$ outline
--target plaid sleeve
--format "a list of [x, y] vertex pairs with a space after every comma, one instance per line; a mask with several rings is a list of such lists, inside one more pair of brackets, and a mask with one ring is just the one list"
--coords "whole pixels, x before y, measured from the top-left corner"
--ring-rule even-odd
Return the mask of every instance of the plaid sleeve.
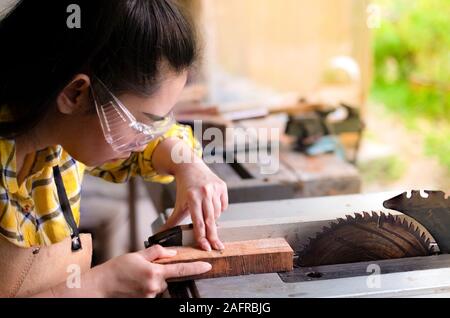
[[168, 138], [178, 138], [185, 141], [194, 151], [197, 155], [201, 156], [202, 151], [199, 143], [194, 136], [191, 127], [179, 124], [175, 124], [162, 136], [150, 142], [143, 152], [133, 153], [128, 159], [120, 160], [102, 165], [98, 167], [86, 167], [86, 171], [91, 175], [103, 178], [104, 180], [116, 183], [123, 183], [128, 181], [130, 177], [136, 176], [140, 175], [145, 181], [163, 183], [169, 183], [173, 181], [174, 177], [170, 175], [159, 175], [152, 166], [152, 155], [157, 146], [163, 141]]

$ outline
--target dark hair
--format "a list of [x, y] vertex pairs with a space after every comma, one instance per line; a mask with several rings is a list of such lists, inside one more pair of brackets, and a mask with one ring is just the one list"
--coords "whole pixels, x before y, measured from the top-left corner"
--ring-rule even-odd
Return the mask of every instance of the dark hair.
[[[168, 65], [174, 72], [181, 72], [190, 66], [195, 60], [197, 51], [195, 32], [190, 21], [175, 2], [168, 0], [21, 0], [0, 22], [0, 106], [7, 105], [12, 114], [12, 121], [0, 122], [0, 137], [11, 138], [32, 129], [43, 117], [54, 103], [59, 92], [68, 84], [75, 74], [80, 73], [97, 76], [115, 93], [127, 91], [150, 95], [158, 84], [161, 66]], [[72, 12], [67, 10], [70, 4], [78, 4], [81, 14], [81, 28], [68, 28], [67, 21]]]

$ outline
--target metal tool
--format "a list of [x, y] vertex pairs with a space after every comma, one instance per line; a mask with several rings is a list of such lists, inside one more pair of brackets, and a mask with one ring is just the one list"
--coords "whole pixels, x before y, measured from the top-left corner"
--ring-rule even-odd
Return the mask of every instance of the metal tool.
[[346, 219], [341, 218], [326, 227], [299, 252], [298, 265], [303, 266], [314, 266], [340, 264], [410, 257], [428, 256], [432, 254], [431, 239], [426, 233], [421, 231], [417, 226], [401, 217], [383, 213], [366, 213], [346, 217]]
[[345, 133], [358, 133], [358, 139], [355, 145], [354, 156], [349, 162], [356, 162], [356, 156], [359, 147], [363, 129], [364, 129], [364, 124], [362, 120], [358, 108], [343, 104], [338, 106], [340, 107], [323, 110], [319, 109], [299, 114], [290, 115], [286, 128], [286, 134], [296, 137], [295, 149], [299, 151], [308, 153], [308, 149], [324, 137], [332, 135], [336, 136]]
[[426, 228], [435, 239], [441, 253], [450, 253], [450, 198], [446, 198], [444, 192], [440, 191], [423, 191], [428, 197], [422, 197], [419, 191], [416, 190], [411, 192], [411, 196], [408, 196], [407, 191], [388, 200], [383, 203], [384, 207], [398, 211], [410, 216]]
[[194, 243], [193, 234], [193, 227], [192, 223], [187, 225], [183, 225], [177, 226], [161, 232], [157, 233], [154, 235], [149, 237], [147, 241], [144, 242], [145, 248], [148, 248], [154, 245], [160, 245], [164, 247], [179, 246], [183, 246], [190, 245]]

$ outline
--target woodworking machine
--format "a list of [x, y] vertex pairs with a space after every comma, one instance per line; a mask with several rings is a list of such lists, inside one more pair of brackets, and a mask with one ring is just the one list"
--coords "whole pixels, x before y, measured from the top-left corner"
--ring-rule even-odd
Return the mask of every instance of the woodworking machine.
[[[294, 251], [294, 270], [290, 272], [259, 274], [198, 280], [170, 284], [170, 297], [221, 297], [225, 298], [304, 297], [450, 297], [450, 212], [450, 198], [445, 198], [444, 192], [432, 191], [412, 191], [412, 193], [389, 192], [261, 202], [232, 204], [222, 216], [219, 225], [219, 235], [224, 242], [230, 242], [269, 238], [284, 237]], [[192, 231], [185, 227], [181, 237], [173, 231], [166, 245], [194, 245]], [[155, 241], [164, 245], [164, 238], [160, 236]], [[160, 221], [168, 216], [169, 210]]]

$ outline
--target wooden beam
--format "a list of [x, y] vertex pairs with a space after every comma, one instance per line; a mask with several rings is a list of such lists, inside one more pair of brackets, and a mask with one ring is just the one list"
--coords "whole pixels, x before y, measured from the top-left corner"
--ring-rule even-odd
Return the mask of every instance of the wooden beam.
[[207, 273], [193, 277], [187, 277], [170, 281], [175, 281], [243, 275], [262, 273], [281, 272], [293, 270], [293, 250], [284, 238], [257, 239], [256, 240], [224, 243], [225, 247], [224, 251], [213, 251], [209, 252], [191, 247], [172, 247], [178, 251], [177, 256], [170, 258], [157, 260], [155, 263], [162, 264], [172, 264], [186, 262], [205, 261], [211, 263], [212, 269]]

